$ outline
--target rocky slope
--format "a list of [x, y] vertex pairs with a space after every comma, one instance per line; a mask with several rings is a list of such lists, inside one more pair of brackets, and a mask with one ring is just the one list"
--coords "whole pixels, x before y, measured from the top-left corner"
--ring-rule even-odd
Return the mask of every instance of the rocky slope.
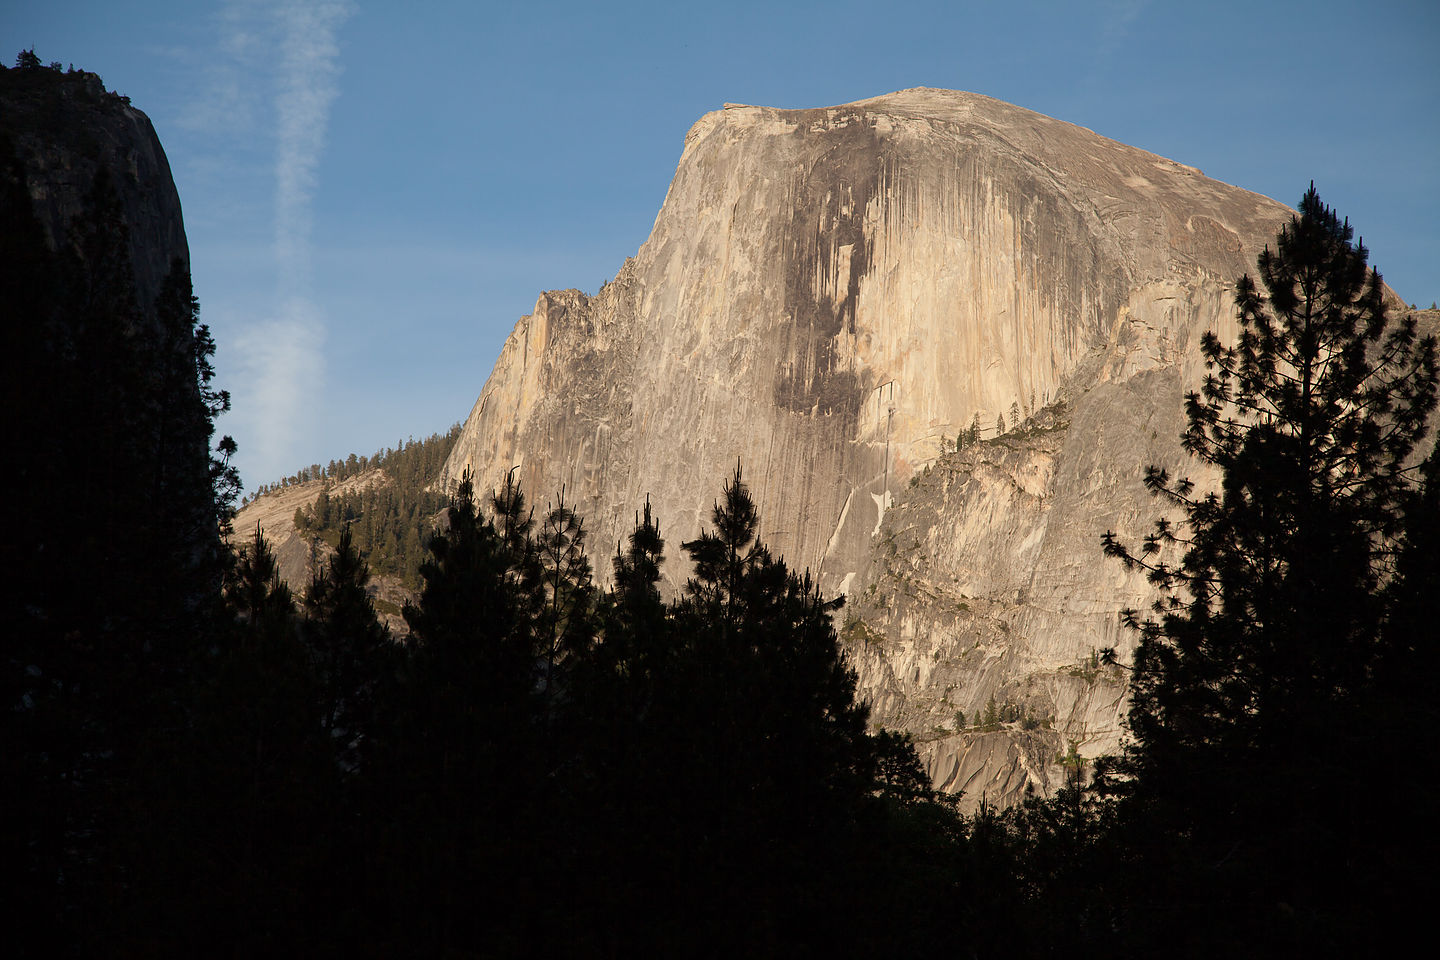
[[[318, 538], [307, 538], [296, 529], [294, 518], [297, 509], [312, 507], [325, 489], [337, 495], [391, 482], [382, 469], [371, 469], [337, 483], [325, 480], [313, 480], [289, 485], [257, 497], [239, 510], [233, 519], [232, 546], [243, 547], [252, 542], [256, 529], [261, 530], [276, 558], [279, 574], [297, 597], [303, 596], [316, 570], [334, 554], [334, 549]], [[366, 590], [375, 603], [377, 615], [396, 638], [408, 635], [408, 627], [400, 613], [405, 603], [415, 601], [416, 595], [405, 587], [399, 577], [373, 573]]]
[[[688, 133], [675, 177], [647, 243], [594, 298], [573, 290], [545, 293], [512, 332], [445, 468], [448, 483], [472, 469], [482, 490], [518, 464], [524, 486], [540, 504], [563, 487], [586, 515], [595, 552], [603, 558], [625, 533], [647, 494], [673, 546], [699, 531], [721, 482], [739, 459], [760, 507], [764, 538], [795, 566], [818, 572], [823, 589], [851, 596], [845, 633], [877, 722], [914, 731], [939, 785], [1003, 803], [1059, 783], [1057, 756], [1072, 740], [1085, 758], [1117, 747], [1124, 672], [1090, 667], [1093, 650], [1132, 642], [1119, 629], [1117, 611], [1149, 602], [1144, 580], [1101, 558], [1098, 538], [1107, 529], [1138, 538], [1158, 509], [1139, 482], [1146, 463], [1186, 466], [1178, 446], [1183, 392], [1201, 371], [1197, 341], [1207, 328], [1233, 337], [1232, 286], [1291, 213], [1285, 206], [1093, 132], [974, 94], [919, 88], [829, 109], [787, 110], [731, 105], [703, 117]], [[1031, 716], [989, 732], [955, 731], [955, 709], [971, 718], [993, 698]], [[956, 454], [952, 440], [978, 417], [985, 441]], [[672, 545], [668, 575], [674, 585], [685, 576]]]

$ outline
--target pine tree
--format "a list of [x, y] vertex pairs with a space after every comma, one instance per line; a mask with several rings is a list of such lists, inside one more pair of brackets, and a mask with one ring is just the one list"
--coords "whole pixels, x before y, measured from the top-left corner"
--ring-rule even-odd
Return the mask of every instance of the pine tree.
[[372, 816], [389, 825], [376, 842], [379, 877], [394, 936], [413, 931], [429, 947], [486, 942], [502, 931], [519, 929], [536, 914], [539, 896], [528, 877], [551, 870], [540, 839], [550, 827], [553, 756], [544, 738], [544, 702], [538, 690], [545, 660], [538, 644], [539, 580], [529, 514], [517, 484], [508, 484], [492, 502], [503, 502], [505, 513], [492, 521], [481, 514], [468, 473], [452, 496], [420, 570], [423, 584], [418, 601], [403, 608], [411, 633], [373, 788]]
[[359, 556], [347, 526], [342, 532], [335, 553], [312, 580], [304, 602], [307, 643], [320, 686], [319, 723], [335, 741], [341, 766], [348, 770], [356, 769], [375, 720], [374, 701], [391, 642], [387, 631], [379, 621], [365, 588], [369, 578], [368, 568]]
[[703, 676], [694, 679], [705, 699], [716, 741], [725, 741], [732, 768], [728, 774], [750, 794], [762, 783], [779, 790], [775, 797], [753, 796], [766, 810], [750, 812], [762, 819], [784, 815], [788, 804], [814, 792], [852, 795], [872, 772], [873, 746], [864, 733], [868, 709], [855, 701], [855, 677], [842, 656], [829, 616], [844, 600], [824, 600], [808, 576], [796, 576], [756, 538], [759, 517], [738, 469], [712, 512], [713, 529], [682, 545], [695, 566], [679, 613], [683, 632], [689, 636], [689, 661]]
[[[1382, 653], [1386, 600], [1398, 535], [1414, 493], [1413, 452], [1436, 402], [1434, 339], [1418, 339], [1413, 318], [1390, 320], [1379, 275], [1367, 268], [1364, 245], [1352, 245], [1353, 229], [1321, 203], [1312, 185], [1288, 226], [1257, 260], [1266, 295], [1246, 276], [1236, 287], [1241, 336], [1232, 348], [1207, 333], [1202, 347], [1210, 373], [1186, 402], [1185, 449], [1222, 474], [1221, 491], [1199, 496], [1191, 483], [1150, 467], [1146, 485], [1184, 514], [1182, 523], [1161, 520], [1137, 552], [1105, 534], [1105, 552], [1149, 571], [1151, 581], [1166, 591], [1150, 620], [1127, 614], [1141, 635], [1133, 667], [1130, 745], [1106, 785], [1129, 799], [1139, 835], [1207, 867], [1170, 873], [1185, 888], [1170, 899], [1203, 898], [1233, 919], [1232, 935], [1349, 936], [1337, 926], [1344, 885], [1320, 883], [1327, 857], [1348, 857], [1362, 845], [1351, 826], [1364, 816], [1370, 799], [1346, 788], [1365, 753], [1345, 731], [1369, 699], [1367, 690]], [[1166, 559], [1167, 548], [1184, 552], [1177, 564]]]
[[237, 619], [232, 629], [219, 632], [219, 645], [202, 675], [183, 766], [167, 773], [192, 779], [193, 793], [163, 797], [173, 806], [154, 809], [175, 858], [192, 879], [192, 887], [175, 895], [165, 909], [184, 915], [166, 934], [181, 943], [184, 939], [257, 943], [297, 936], [318, 892], [334, 881], [318, 869], [337, 820], [336, 790], [341, 780], [333, 739], [316, 718], [322, 692], [301, 636], [299, 619], [288, 587], [281, 581], [274, 556], [258, 525], [250, 543], [242, 547], [226, 582], [226, 596]]
[[[782, 943], [839, 946], [850, 924], [835, 924], [831, 910], [844, 885], [838, 879], [872, 852], [854, 826], [881, 792], [898, 797], [924, 780], [908, 743], [871, 737], [866, 731], [868, 708], [855, 699], [855, 676], [842, 655], [830, 617], [844, 599], [824, 600], [809, 577], [795, 574], [757, 539], [759, 517], [738, 468], [712, 512], [711, 528], [682, 546], [694, 568], [675, 613], [674, 680], [663, 689], [675, 691], [654, 719], [672, 746], [662, 755], [681, 814], [673, 841], [695, 850], [706, 870], [690, 875], [687, 895], [706, 906], [692, 913], [694, 924], [722, 944]], [[771, 889], [766, 909], [755, 910], [746, 890]], [[683, 747], [694, 741], [710, 744], [703, 756]]]
[[986, 731], [993, 731], [998, 729], [1000, 725], [1000, 717], [996, 701], [992, 693], [988, 701], [983, 715], [982, 726]]
[[227, 596], [250, 631], [283, 632], [294, 616], [294, 605], [291, 591], [280, 577], [277, 561], [257, 522], [251, 544], [241, 550], [227, 583]]
[[537, 623], [537, 641], [546, 664], [546, 674], [543, 681], [548, 700], [554, 698], [557, 666], [566, 658], [585, 651], [594, 637], [595, 629], [593, 618], [594, 593], [591, 581], [591, 567], [585, 552], [585, 534], [582, 519], [564, 502], [564, 490], [542, 523], [535, 547], [541, 578], [542, 596]]
[[649, 697], [645, 690], [662, 671], [670, 646], [666, 606], [658, 589], [664, 557], [664, 541], [647, 497], [642, 516], [637, 514], [635, 527], [628, 539], [628, 551], [618, 549], [613, 559], [614, 587], [602, 611], [603, 639], [598, 652], [608, 674], [624, 676], [638, 697]]
[[[524, 707], [534, 689], [535, 651], [529, 628], [529, 590], [520, 581], [531, 571], [521, 569], [532, 552], [527, 530], [509, 541], [480, 514], [468, 473], [451, 498], [442, 529], [426, 546], [431, 558], [420, 565], [424, 586], [417, 604], [406, 606], [404, 614], [414, 637], [415, 655], [427, 671], [449, 683], [490, 684], [479, 707], [494, 706], [498, 714]], [[523, 497], [513, 488], [506, 503], [513, 514], [524, 513]]]
[[153, 367], [155, 407], [151, 463], [156, 509], [167, 521], [162, 535], [168, 547], [162, 554], [176, 558], [182, 566], [174, 575], [192, 580], [193, 602], [216, 595], [227, 561], [221, 537], [228, 527], [239, 485], [238, 473], [228, 461], [235, 451], [234, 439], [224, 436], [214, 451], [210, 448], [215, 418], [231, 409], [229, 393], [212, 386], [215, 374], [212, 358], [216, 347], [207, 325], [199, 322], [199, 304], [193, 293], [189, 270], [178, 258], [172, 262], [156, 301], [155, 312], [158, 328], [158, 358]]

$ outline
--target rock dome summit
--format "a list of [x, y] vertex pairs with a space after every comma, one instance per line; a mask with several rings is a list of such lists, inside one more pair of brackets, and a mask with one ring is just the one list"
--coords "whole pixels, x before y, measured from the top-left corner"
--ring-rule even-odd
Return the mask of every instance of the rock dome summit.
[[[1199, 337], [1207, 330], [1233, 337], [1233, 286], [1291, 213], [1282, 203], [1206, 177], [1199, 170], [1030, 111], [973, 93], [917, 88], [834, 107], [793, 110], [731, 104], [705, 115], [687, 133], [677, 169], [648, 241], [594, 297], [572, 290], [544, 292], [508, 338], [444, 469], [447, 484], [472, 470], [478, 489], [496, 487], [513, 467], [537, 503], [562, 490], [585, 516], [600, 573], [647, 496], [668, 537], [689, 538], [699, 530], [722, 480], [740, 462], [760, 510], [763, 538], [794, 567], [812, 570], [825, 591], [849, 596], [840, 620], [876, 721], [914, 732], [937, 783], [979, 801], [1054, 789], [1059, 749], [1073, 739], [1083, 757], [1116, 749], [1124, 678], [1088, 666], [1095, 649], [1129, 645], [1116, 613], [1150, 600], [1143, 578], [1101, 558], [1100, 534], [1142, 535], [1157, 509], [1140, 482], [1145, 463], [1180, 463], [1181, 396], [1200, 374]], [[983, 736], [958, 730], [954, 715], [976, 716], [991, 700], [1035, 727]], [[956, 452], [956, 437], [978, 424], [980, 441]], [[683, 565], [672, 560], [667, 576], [683, 583]]]

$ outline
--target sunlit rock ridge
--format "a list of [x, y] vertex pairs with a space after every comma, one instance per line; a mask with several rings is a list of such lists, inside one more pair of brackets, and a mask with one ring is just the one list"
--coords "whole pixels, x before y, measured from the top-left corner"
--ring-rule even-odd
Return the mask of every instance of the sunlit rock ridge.
[[[836, 107], [798, 111], [729, 104], [693, 125], [650, 238], [595, 297], [573, 290], [544, 293], [511, 333], [444, 470], [447, 484], [472, 470], [481, 491], [496, 486], [513, 467], [540, 510], [560, 491], [583, 513], [600, 574], [648, 495], [667, 538], [672, 588], [686, 575], [678, 543], [699, 533], [723, 480], [740, 462], [761, 512], [763, 538], [792, 565], [816, 572], [825, 592], [848, 594], [843, 633], [877, 722], [913, 731], [938, 785], [1002, 803], [1058, 787], [1069, 741], [1087, 758], [1118, 747], [1124, 670], [1089, 667], [1092, 650], [1117, 645], [1124, 661], [1133, 642], [1119, 627], [1118, 610], [1149, 604], [1149, 586], [1099, 553], [1105, 529], [1139, 537], [1159, 509], [1139, 482], [1146, 463], [1187, 466], [1178, 444], [1183, 391], [1200, 376], [1199, 337], [1208, 328], [1233, 337], [1233, 284], [1290, 215], [1287, 206], [1085, 129], [972, 93], [914, 89]], [[997, 730], [956, 729], [956, 710], [973, 722], [993, 698], [1012, 720]], [[978, 418], [984, 441], [954, 453], [954, 437]]]

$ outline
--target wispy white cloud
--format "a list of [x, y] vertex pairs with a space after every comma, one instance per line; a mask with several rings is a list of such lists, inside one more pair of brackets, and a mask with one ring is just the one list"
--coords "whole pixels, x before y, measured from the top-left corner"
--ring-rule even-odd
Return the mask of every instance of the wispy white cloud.
[[269, 91], [265, 66], [266, 53], [276, 42], [276, 22], [272, 0], [223, 0], [212, 19], [219, 41], [213, 48], [206, 44], [204, 49], [179, 51], [178, 56], [196, 79], [192, 95], [178, 116], [178, 122], [185, 128], [218, 140], [231, 141], [252, 139], [260, 127]]
[[277, 13], [281, 30], [281, 71], [277, 102], [278, 129], [276, 163], [276, 251], [280, 266], [282, 291], [291, 296], [303, 290], [309, 281], [309, 241], [311, 226], [311, 202], [316, 185], [317, 168], [324, 146], [330, 108], [339, 91], [340, 62], [336, 31], [352, 11], [347, 0], [293, 0], [281, 4]]
[[339, 93], [340, 53], [337, 32], [354, 8], [350, 0], [227, 0], [219, 15], [221, 42], [216, 66], [209, 73], [204, 105], [193, 110], [188, 122], [223, 137], [272, 134], [265, 120], [268, 96], [273, 95], [273, 233], [275, 281], [272, 303], [251, 305], [248, 319], [236, 324], [229, 344], [238, 380], [232, 386], [242, 459], [253, 485], [289, 473], [311, 453], [315, 415], [324, 392], [326, 324], [325, 309], [310, 298], [312, 205], [325, 145], [330, 110]]
[[233, 346], [238, 358], [235, 404], [240, 422], [247, 428], [244, 432], [246, 462], [259, 474], [247, 479], [252, 487], [293, 472], [304, 458], [299, 446], [306, 438], [307, 419], [322, 394], [325, 374], [324, 351], [325, 334], [323, 313], [316, 305], [299, 297], [283, 302], [274, 316], [247, 324], [234, 335]]

